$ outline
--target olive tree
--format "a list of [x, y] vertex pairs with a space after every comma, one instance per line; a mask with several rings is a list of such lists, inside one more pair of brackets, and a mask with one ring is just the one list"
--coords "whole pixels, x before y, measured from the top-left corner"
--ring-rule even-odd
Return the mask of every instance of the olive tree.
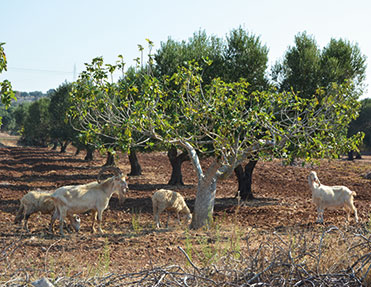
[[[268, 89], [268, 80], [266, 77], [266, 72], [268, 60], [268, 48], [260, 42], [260, 38], [259, 37], [249, 33], [240, 27], [237, 29], [233, 29], [227, 37], [227, 43], [224, 52], [224, 67], [225, 67], [222, 79], [228, 82], [234, 82], [243, 77], [249, 84], [248, 89], [252, 92], [257, 90], [262, 91]], [[238, 188], [242, 200], [248, 200], [253, 198], [253, 194], [251, 189], [252, 183], [252, 174], [258, 160], [250, 157], [249, 160], [245, 166], [241, 164], [235, 168], [235, 172], [238, 182]]]
[[272, 68], [272, 79], [280, 91], [289, 91], [292, 89], [297, 92], [299, 92], [301, 97], [308, 98], [312, 97], [316, 91], [317, 88], [321, 86], [321, 52], [314, 37], [304, 32], [295, 36], [295, 45], [288, 48], [282, 60], [278, 61]]
[[[224, 49], [224, 71], [222, 79], [227, 82], [234, 82], [241, 78], [245, 79], [249, 82], [251, 91], [260, 90], [265, 90], [268, 86], [268, 80], [266, 76], [266, 73], [268, 61], [268, 48], [262, 44], [259, 37], [246, 31], [240, 27], [231, 31], [226, 39], [227, 43]], [[218, 74], [213, 77], [216, 78]]]
[[21, 142], [27, 145], [36, 146], [46, 147], [50, 141], [50, 117], [49, 110], [50, 98], [43, 98], [31, 103], [28, 108], [27, 114], [24, 123], [23, 131], [21, 133]]
[[[208, 36], [205, 31], [199, 31], [194, 33], [188, 40], [176, 41], [170, 38], [165, 42], [161, 42], [160, 47], [155, 53], [153, 57], [155, 61], [154, 68], [154, 74], [157, 76], [170, 76], [174, 74], [179, 66], [182, 66], [186, 63], [193, 60], [203, 67], [203, 72], [202, 77], [205, 84], [210, 83], [213, 78], [224, 76], [225, 70], [224, 64], [225, 62], [224, 56], [225, 44], [222, 39], [215, 36]], [[207, 63], [211, 60], [211, 64]]]
[[304, 32], [295, 36], [295, 45], [288, 48], [284, 55], [283, 59], [277, 62], [272, 69], [272, 79], [280, 91], [289, 91], [292, 89], [299, 93], [300, 97], [309, 98], [313, 96], [319, 87], [331, 88], [332, 83], [342, 84], [346, 81], [352, 81], [353, 93], [360, 95], [364, 89], [364, 81], [366, 73], [366, 56], [362, 54], [358, 45], [342, 39], [331, 39], [328, 45], [321, 49], [318, 46], [314, 37]]
[[361, 94], [365, 87], [364, 81], [366, 76], [366, 56], [362, 54], [358, 45], [343, 39], [331, 39], [328, 45], [322, 49], [321, 58], [321, 78], [320, 85], [325, 87], [334, 82], [340, 84], [347, 80], [351, 80], [354, 84], [354, 88], [355, 92]]
[[70, 104], [69, 99], [69, 94], [71, 90], [72, 84], [66, 82], [62, 84], [56, 89], [50, 92], [50, 102], [49, 106], [50, 122], [50, 136], [52, 141], [56, 141], [60, 144], [61, 148], [60, 152], [64, 153], [69, 143], [73, 142], [76, 137], [77, 132], [73, 129], [71, 125], [67, 120], [67, 112], [69, 108]]

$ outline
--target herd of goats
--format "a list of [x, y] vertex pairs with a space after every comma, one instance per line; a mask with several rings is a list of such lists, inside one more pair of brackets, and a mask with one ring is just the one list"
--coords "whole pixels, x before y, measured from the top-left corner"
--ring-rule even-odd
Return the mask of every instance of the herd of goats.
[[[24, 220], [23, 228], [29, 233], [28, 220], [31, 215], [38, 212], [52, 215], [50, 222], [49, 231], [53, 233], [53, 226], [57, 218], [60, 224], [60, 235], [64, 237], [64, 227], [70, 232], [69, 226], [64, 222], [67, 217], [71, 226], [77, 233], [80, 228], [80, 217], [77, 215], [90, 211], [92, 214], [92, 224], [91, 228], [93, 233], [96, 231], [95, 226], [95, 221], [98, 220], [98, 232], [103, 233], [101, 225], [102, 221], [102, 213], [108, 206], [111, 197], [113, 193], [117, 193], [121, 202], [125, 199], [125, 195], [128, 190], [128, 185], [122, 172], [116, 167], [103, 167], [99, 173], [96, 181], [85, 184], [64, 186], [52, 191], [44, 191], [40, 190], [30, 191], [21, 198], [20, 202], [20, 206], [15, 218], [15, 224], [20, 223]], [[325, 208], [344, 208], [347, 213], [347, 220], [349, 221], [351, 212], [354, 213], [356, 222], [358, 222], [357, 210], [353, 203], [356, 193], [345, 186], [328, 186], [321, 184], [315, 171], [311, 171], [308, 177], [308, 182], [312, 192], [312, 199], [317, 208], [318, 217], [317, 222], [323, 223], [323, 214]], [[182, 195], [177, 192], [164, 189], [160, 189], [153, 194], [152, 201], [154, 220], [157, 228], [160, 227], [159, 215], [165, 210], [175, 212], [179, 222], [179, 214], [184, 215], [188, 223], [192, 220], [192, 215]], [[115, 174], [111, 177], [104, 180], [101, 179], [103, 173], [109, 170]]]

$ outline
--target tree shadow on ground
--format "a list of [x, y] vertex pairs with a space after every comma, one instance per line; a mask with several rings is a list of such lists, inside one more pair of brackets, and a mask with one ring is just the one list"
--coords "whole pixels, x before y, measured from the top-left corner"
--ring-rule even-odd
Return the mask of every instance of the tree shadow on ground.
[[[214, 210], [219, 212], [220, 211], [226, 211], [227, 213], [231, 213], [235, 212], [237, 207], [239, 203], [237, 198], [233, 197], [234, 198], [216, 198], [215, 203]], [[279, 205], [279, 200], [274, 198], [257, 198], [257, 197], [252, 200], [240, 202], [240, 207], [259, 207], [268, 206]]]
[[133, 184], [129, 184], [129, 188], [130, 190], [143, 191], [155, 191], [161, 189], [167, 189], [176, 191], [178, 190], [185, 189], [194, 188], [194, 185], [177, 185], [177, 186], [165, 184], [141, 184], [135, 183]]

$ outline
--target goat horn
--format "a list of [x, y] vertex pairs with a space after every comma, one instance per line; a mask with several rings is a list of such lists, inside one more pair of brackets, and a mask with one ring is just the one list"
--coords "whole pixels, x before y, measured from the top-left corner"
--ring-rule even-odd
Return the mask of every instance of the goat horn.
[[97, 179], [98, 183], [102, 182], [101, 181], [101, 176], [102, 176], [104, 172], [109, 171], [114, 172], [115, 176], [123, 174], [122, 173], [122, 172], [118, 167], [112, 166], [105, 166], [107, 167], [103, 167], [98, 174]]

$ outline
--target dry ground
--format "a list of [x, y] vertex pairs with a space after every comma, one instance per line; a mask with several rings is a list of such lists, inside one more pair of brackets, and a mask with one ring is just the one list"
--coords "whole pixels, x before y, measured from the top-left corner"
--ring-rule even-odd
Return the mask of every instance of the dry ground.
[[[34, 189], [54, 189], [67, 184], [81, 184], [95, 180], [97, 174], [105, 159], [97, 154], [94, 161], [86, 163], [83, 159], [84, 155], [74, 156], [74, 149], [70, 148], [64, 155], [49, 149], [11, 146], [11, 142], [6, 142], [0, 149], [0, 253], [0, 276], [11, 277], [14, 272], [23, 272], [36, 277], [47, 272], [71, 275], [79, 272], [84, 276], [103, 268], [107, 271], [116, 272], [132, 272], [157, 266], [175, 263], [179, 264], [186, 261], [184, 256], [177, 247], [187, 248], [191, 237], [195, 248], [211, 232], [206, 230], [188, 231], [183, 227], [176, 226], [175, 221], [170, 221], [170, 227], [157, 230], [153, 229], [152, 209], [150, 198], [155, 190], [165, 187], [170, 175], [170, 166], [166, 154], [158, 152], [138, 155], [143, 171], [143, 176], [128, 178], [130, 191], [125, 202], [121, 206], [116, 195], [111, 199], [109, 207], [103, 214], [105, 235], [92, 235], [89, 228], [91, 221], [89, 214], [82, 215], [82, 227], [79, 233], [62, 238], [47, 233], [48, 216], [34, 215], [29, 219], [30, 234], [24, 233], [19, 227], [13, 224], [14, 216], [19, 206], [19, 199], [28, 191]], [[238, 225], [238, 235], [242, 238], [252, 230], [285, 232], [285, 230], [320, 229], [324, 227], [314, 224], [317, 215], [311, 201], [311, 195], [307, 182], [307, 175], [311, 169], [316, 170], [322, 183], [330, 185], [342, 184], [357, 192], [355, 200], [361, 222], [359, 226], [364, 226], [370, 221], [371, 181], [360, 176], [371, 170], [371, 157], [366, 158], [351, 162], [346, 160], [324, 161], [318, 166], [283, 166], [279, 160], [257, 163], [253, 179], [253, 192], [257, 199], [248, 203], [236, 210], [236, 200], [234, 196], [238, 185], [234, 176], [217, 183], [217, 197], [214, 216], [216, 228], [224, 233], [222, 240], [229, 242], [231, 233]], [[187, 162], [183, 165], [184, 187], [174, 188], [183, 194], [192, 211], [196, 190], [196, 178], [191, 164]], [[325, 211], [325, 226], [344, 226], [345, 211]], [[131, 172], [127, 156], [121, 155], [117, 165], [126, 173]], [[353, 217], [350, 224], [355, 225]]]

